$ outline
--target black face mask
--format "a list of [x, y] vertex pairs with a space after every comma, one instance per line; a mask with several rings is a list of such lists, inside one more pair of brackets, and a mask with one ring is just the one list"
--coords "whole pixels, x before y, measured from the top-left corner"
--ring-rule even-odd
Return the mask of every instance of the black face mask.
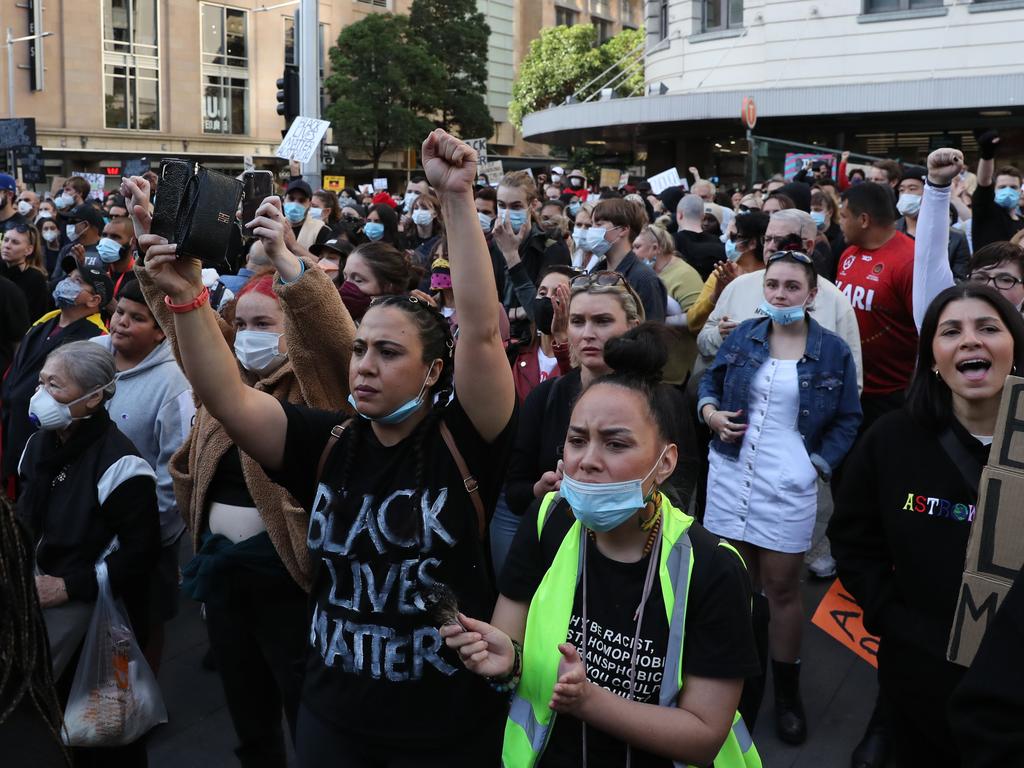
[[534, 321], [538, 331], [546, 335], [550, 335], [551, 333], [554, 311], [553, 302], [551, 297], [535, 297], [533, 306], [534, 312]]

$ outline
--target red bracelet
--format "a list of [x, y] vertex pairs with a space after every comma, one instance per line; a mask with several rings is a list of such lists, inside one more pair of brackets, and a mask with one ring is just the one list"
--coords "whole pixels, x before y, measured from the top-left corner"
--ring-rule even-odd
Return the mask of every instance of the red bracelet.
[[172, 303], [170, 297], [165, 295], [164, 300], [165, 305], [174, 313], [178, 314], [182, 314], [190, 312], [198, 308], [207, 302], [210, 297], [210, 293], [207, 287], [204, 286], [203, 290], [190, 302], [180, 305]]

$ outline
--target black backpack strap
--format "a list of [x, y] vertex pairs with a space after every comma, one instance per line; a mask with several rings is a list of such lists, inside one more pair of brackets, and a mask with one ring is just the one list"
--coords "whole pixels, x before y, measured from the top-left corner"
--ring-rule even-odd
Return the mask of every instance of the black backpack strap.
[[978, 496], [980, 479], [983, 467], [979, 460], [969, 452], [958, 438], [951, 427], [948, 427], [938, 435], [939, 442], [945, 452], [960, 472], [962, 477], [974, 495], [975, 500]]
[[333, 427], [329, 438], [322, 452], [318, 463], [316, 477], [318, 485], [319, 484], [328, 459], [336, 444], [343, 435], [345, 431], [353, 422], [355, 418], [350, 418], [344, 422]]

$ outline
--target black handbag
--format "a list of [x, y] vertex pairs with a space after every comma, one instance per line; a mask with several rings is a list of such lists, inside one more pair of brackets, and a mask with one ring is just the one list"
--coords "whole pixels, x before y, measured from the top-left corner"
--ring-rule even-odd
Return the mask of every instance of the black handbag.
[[174, 240], [178, 247], [178, 258], [198, 258], [206, 266], [218, 267], [223, 264], [232, 234], [231, 229], [236, 226], [236, 214], [242, 197], [242, 183], [236, 179], [221, 173], [200, 167], [195, 175], [188, 180], [175, 227]]

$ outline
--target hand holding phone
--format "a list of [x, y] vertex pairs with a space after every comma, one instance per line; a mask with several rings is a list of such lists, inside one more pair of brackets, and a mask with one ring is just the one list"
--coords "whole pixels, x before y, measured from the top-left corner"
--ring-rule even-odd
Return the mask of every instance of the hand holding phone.
[[[244, 225], [256, 218], [257, 211], [265, 198], [273, 194], [273, 174], [269, 171], [245, 171], [242, 177], [243, 192], [242, 207], [242, 221]], [[252, 236], [252, 231], [245, 227], [246, 234]]]

